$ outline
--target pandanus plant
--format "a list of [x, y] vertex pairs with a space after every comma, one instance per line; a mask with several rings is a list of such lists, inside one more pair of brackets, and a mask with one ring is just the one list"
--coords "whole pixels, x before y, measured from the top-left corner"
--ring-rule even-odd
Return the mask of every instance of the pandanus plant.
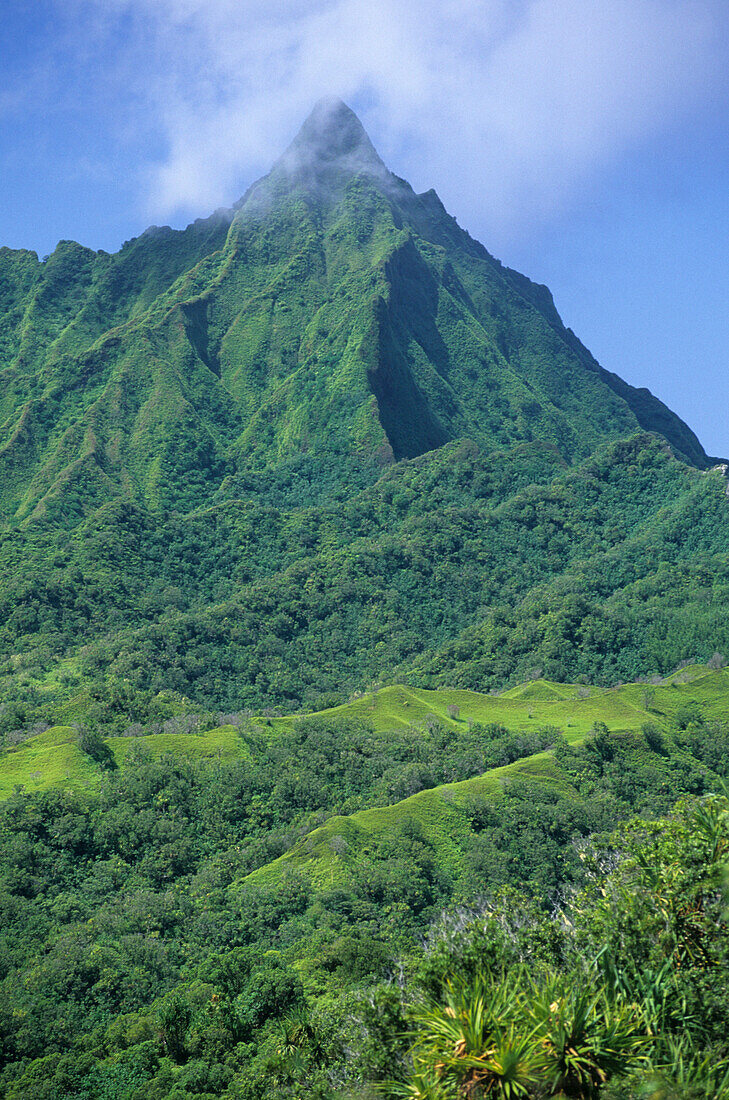
[[636, 1062], [646, 1045], [645, 1022], [641, 1010], [634, 1004], [609, 998], [604, 991], [569, 984], [562, 978], [550, 978], [535, 993], [531, 1008], [545, 1056], [540, 1080], [547, 1088], [547, 1095], [593, 1100], [609, 1078], [626, 1073]]
[[720, 1051], [696, 1051], [686, 1039], [666, 1039], [654, 1055], [634, 1090], [634, 1095], [642, 1100], [729, 1100], [729, 1059]]
[[512, 1100], [529, 1096], [529, 1087], [536, 1082], [541, 1055], [521, 991], [493, 981], [488, 977], [480, 976], [468, 985], [449, 986], [443, 1003], [432, 1001], [422, 1006], [415, 1014], [413, 1056], [415, 1072], [407, 1083], [390, 1087], [391, 1095], [420, 1100], [461, 1096], [473, 1100], [481, 1096], [492, 1096]]
[[442, 1003], [432, 1001], [420, 1007], [414, 1015], [413, 1075], [405, 1082], [389, 1085], [388, 1095], [409, 1100], [518, 1100], [529, 1097], [559, 1097], [594, 1100], [609, 1077], [627, 1072], [638, 1060], [646, 1038], [640, 1009], [625, 1002], [611, 1001], [603, 992], [579, 987], [551, 975], [536, 983], [520, 968], [499, 981], [483, 975], [460, 987], [450, 986]]

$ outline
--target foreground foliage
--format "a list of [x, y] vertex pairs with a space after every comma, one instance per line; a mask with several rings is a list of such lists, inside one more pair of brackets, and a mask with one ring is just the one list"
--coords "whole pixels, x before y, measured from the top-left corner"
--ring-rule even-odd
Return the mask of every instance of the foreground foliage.
[[[699, 803], [680, 803], [673, 816], [651, 825], [632, 823], [590, 854], [591, 871], [589, 885], [569, 898], [556, 919], [559, 929], [545, 952], [544, 925], [513, 912], [513, 899], [503, 898], [485, 917], [452, 933], [420, 976], [404, 989], [400, 1008], [415, 1043], [395, 1056], [406, 1073], [383, 1087], [388, 1096], [427, 1100], [487, 1097], [634, 1097], [725, 1097], [729, 1095], [729, 1014], [725, 993], [729, 970], [729, 929], [726, 921], [729, 879], [729, 800], [711, 796]], [[618, 864], [607, 875], [600, 868], [612, 853]]]
[[[483, 789], [457, 806], [446, 799], [447, 825], [440, 824], [434, 802], [424, 818], [395, 799], [411, 736], [376, 735], [364, 724], [334, 725], [309, 718], [268, 746], [248, 733], [250, 755], [235, 761], [153, 758], [140, 747], [116, 771], [105, 771], [101, 793], [93, 798], [64, 790], [15, 795], [0, 807], [2, 1093], [13, 1098], [220, 1096], [238, 1097], [335, 1096], [362, 1093], [364, 1077], [408, 1080], [410, 1032], [437, 1019], [444, 1035], [467, 1010], [469, 1073], [485, 1073], [477, 1058], [492, 1050], [490, 1073], [513, 1076], [514, 1089], [550, 1077], [596, 1088], [638, 1054], [657, 1081], [671, 1059], [696, 1066], [724, 1027], [725, 929], [719, 900], [726, 847], [722, 801], [705, 797], [729, 772], [729, 733], [717, 722], [608, 737], [598, 728], [583, 747], [557, 740], [552, 768], [542, 773], [507, 766], [503, 788], [484, 774]], [[433, 770], [447, 747], [468, 768], [488, 767], [489, 745], [508, 742], [506, 731], [475, 726], [461, 735], [434, 727], [419, 751], [430, 747]], [[421, 1035], [416, 1048], [429, 1084], [446, 1051]], [[678, 789], [705, 800], [654, 826], [647, 819], [667, 812]], [[597, 838], [638, 811], [644, 819], [611, 841]], [[379, 983], [387, 972], [402, 974], [406, 987]], [[457, 1090], [461, 1072], [456, 1058], [447, 1078]], [[499, 1029], [492, 1042], [486, 1033], [495, 1019]], [[654, 1042], [659, 1030], [675, 1047]]]

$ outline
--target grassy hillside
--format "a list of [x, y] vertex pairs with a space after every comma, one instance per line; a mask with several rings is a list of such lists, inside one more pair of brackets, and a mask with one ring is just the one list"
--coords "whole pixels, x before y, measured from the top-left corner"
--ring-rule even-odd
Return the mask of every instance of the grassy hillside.
[[[580, 745], [596, 723], [603, 723], [613, 735], [638, 734], [646, 724], [667, 731], [675, 727], [682, 711], [707, 721], [729, 722], [729, 670], [709, 670], [701, 666], [686, 666], [657, 685], [631, 684], [608, 690], [535, 681], [518, 686], [496, 697], [458, 690], [414, 691], [397, 686], [328, 713], [332, 715], [369, 717], [383, 731], [397, 724], [418, 726], [432, 715], [451, 728], [460, 722], [500, 723], [521, 732], [547, 725], [558, 726], [569, 744]], [[575, 792], [553, 754], [543, 752], [475, 777], [420, 792], [392, 806], [362, 811], [344, 818], [335, 818], [310, 834], [285, 856], [249, 876], [257, 887], [275, 881], [288, 870], [303, 872], [320, 888], [347, 881], [347, 856], [341, 852], [356, 853], [384, 834], [391, 833], [404, 819], [416, 822], [441, 863], [457, 875], [461, 872], [463, 840], [472, 835], [473, 802], [499, 798], [505, 783], [534, 781], [541, 787], [570, 796]], [[453, 706], [459, 710], [458, 718], [451, 717]]]
[[[6, 798], [19, 786], [30, 792], [62, 787], [77, 791], [97, 791], [103, 782], [105, 771], [78, 748], [78, 733], [74, 727], [51, 727], [14, 747], [4, 749], [0, 758], [0, 798]], [[130, 755], [138, 754], [140, 749], [154, 758], [170, 755], [184, 759], [206, 759], [226, 760], [247, 756], [246, 747], [236, 730], [228, 726], [207, 731], [203, 734], [166, 734], [121, 738], [110, 738], [107, 742], [119, 767], [123, 766]]]
[[[503, 726], [512, 732], [528, 734], [549, 726], [558, 729], [570, 744], [579, 744], [598, 722], [614, 733], [639, 732], [647, 722], [665, 730], [675, 725], [677, 714], [689, 704], [696, 704], [704, 720], [729, 722], [729, 670], [696, 665], [684, 667], [657, 684], [631, 683], [614, 688], [554, 683], [538, 678], [492, 696], [461, 689], [415, 689], [401, 684], [387, 687], [341, 705], [307, 715], [306, 720], [322, 720], [336, 728], [363, 722], [377, 733], [404, 732], [415, 741], [426, 737], [435, 724], [456, 734], [474, 724]], [[0, 752], [0, 798], [7, 797], [19, 785], [32, 792], [58, 787], [94, 791], [103, 783], [104, 770], [79, 749], [76, 728], [58, 725]], [[249, 757], [252, 750], [245, 731], [250, 727], [256, 730], [259, 754], [284, 731], [292, 731], [302, 716], [245, 719], [243, 729], [228, 725], [192, 733], [166, 732], [107, 738], [107, 742], [119, 767], [131, 756], [148, 753], [158, 759], [166, 755], [183, 759], [215, 759], [223, 761]], [[522, 771], [519, 763], [472, 780], [415, 796], [425, 806], [431, 797], [442, 801], [443, 792], [477, 790], [482, 781], [488, 788], [496, 777]], [[544, 774], [546, 756], [534, 756], [523, 766], [530, 770], [537, 765]]]
[[550, 754], [541, 753], [515, 763], [491, 770], [482, 776], [420, 792], [389, 807], [367, 809], [346, 817], [332, 819], [306, 836], [289, 852], [246, 877], [245, 882], [258, 889], [277, 884], [287, 873], [300, 872], [317, 890], [351, 885], [351, 863], [361, 854], [368, 855], [373, 844], [396, 833], [403, 822], [428, 844], [438, 864], [456, 879], [463, 873], [463, 856], [473, 832], [472, 821], [474, 803], [497, 800], [505, 783], [515, 780], [535, 780], [540, 786], [574, 795], [573, 790], [560, 772]]

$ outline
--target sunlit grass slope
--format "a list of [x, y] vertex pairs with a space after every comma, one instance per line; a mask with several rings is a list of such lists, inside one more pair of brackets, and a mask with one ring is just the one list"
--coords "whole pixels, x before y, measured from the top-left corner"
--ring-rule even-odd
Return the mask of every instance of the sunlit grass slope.
[[[350, 703], [320, 713], [332, 717], [357, 718], [370, 722], [377, 731], [420, 725], [432, 716], [444, 724], [455, 728], [466, 723], [498, 723], [517, 731], [535, 730], [545, 725], [558, 726], [569, 740], [583, 736], [597, 720], [615, 729], [637, 729], [651, 717], [640, 703], [640, 692], [635, 693], [635, 702], [627, 696], [625, 689], [593, 689], [572, 685], [553, 684], [541, 680], [520, 686], [498, 695], [488, 695], [461, 689], [428, 690], [399, 686], [388, 687]], [[273, 719], [274, 723], [289, 724], [293, 718]]]
[[[378, 731], [411, 729], [414, 737], [421, 736], [428, 722], [436, 721], [455, 730], [468, 723], [498, 723], [515, 732], [531, 732], [547, 725], [558, 728], [572, 744], [581, 741], [597, 721], [605, 724], [610, 732], [638, 732], [646, 722], [663, 727], [671, 726], [680, 707], [693, 700], [700, 706], [704, 718], [729, 721], [729, 669], [714, 670], [696, 664], [676, 672], [658, 684], [630, 683], [613, 689], [553, 683], [541, 679], [522, 684], [496, 695], [454, 689], [420, 690], [398, 685], [372, 692], [340, 706], [316, 713], [333, 722], [364, 721]], [[6, 798], [18, 784], [31, 791], [63, 786], [93, 790], [99, 786], [104, 772], [78, 749], [76, 731], [69, 726], [56, 726], [0, 753], [0, 797]], [[112, 737], [107, 741], [120, 767], [132, 752], [147, 751], [157, 757], [169, 754], [192, 759], [204, 757], [229, 760], [248, 754], [248, 745], [233, 726], [225, 726], [199, 734], [164, 733], [135, 737]], [[517, 763], [478, 778], [444, 788], [416, 795], [414, 805], [424, 810], [429, 796], [451, 802], [455, 793], [473, 791], [493, 785], [500, 774], [510, 774], [510, 768], [547, 768], [548, 754], [541, 754], [524, 765]], [[300, 715], [258, 720], [263, 737], [275, 738], [277, 730], [291, 726]], [[381, 811], [367, 810], [364, 815], [376, 815]]]
[[6, 797], [19, 785], [30, 791], [37, 791], [59, 786], [90, 787], [97, 785], [100, 772], [97, 766], [79, 749], [77, 732], [70, 727], [58, 726], [30, 738], [19, 746], [5, 749], [0, 760], [0, 797]]
[[543, 752], [506, 766], [492, 769], [483, 775], [422, 791], [390, 806], [364, 810], [345, 817], [334, 817], [306, 836], [289, 852], [247, 876], [245, 882], [257, 887], [270, 885], [288, 872], [301, 872], [319, 889], [346, 884], [351, 869], [361, 855], [369, 855], [368, 844], [381, 840], [405, 822], [416, 829], [433, 848], [439, 863], [457, 877], [462, 869], [462, 856], [471, 833], [470, 812], [477, 803], [498, 798], [506, 781], [518, 777], [569, 790], [569, 785], [560, 775], [552, 754]]
[[[360, 717], [368, 713], [374, 724], [385, 728], [389, 722], [424, 719], [433, 712], [445, 723], [460, 721], [498, 722], [520, 731], [546, 724], [558, 725], [572, 744], [580, 743], [596, 722], [603, 722], [613, 734], [636, 732], [646, 723], [667, 727], [674, 723], [679, 708], [690, 702], [698, 703], [704, 718], [729, 719], [729, 670], [712, 670], [696, 665], [679, 670], [657, 685], [634, 683], [611, 689], [596, 689], [578, 685], [555, 684], [542, 680], [522, 684], [496, 697], [464, 691], [412, 691], [398, 686], [328, 713], [359, 711]], [[517, 779], [530, 780], [569, 792], [571, 788], [550, 752], [542, 752], [470, 779], [425, 790], [391, 806], [364, 810], [346, 817], [334, 817], [302, 839], [290, 852], [248, 876], [247, 883], [263, 888], [290, 871], [302, 873], [319, 889], [346, 884], [360, 857], [369, 853], [368, 845], [380, 842], [406, 821], [414, 824], [452, 875], [459, 877], [469, 836], [473, 834], [472, 815], [474, 804], [499, 798], [505, 782]], [[448, 707], [458, 706], [459, 716], [454, 719]]]
[[[98, 788], [105, 772], [78, 748], [78, 734], [74, 728], [59, 725], [31, 738], [17, 746], [4, 749], [0, 758], [0, 798], [7, 798], [18, 785], [32, 792], [60, 786], [92, 791]], [[246, 755], [247, 747], [233, 727], [225, 726], [202, 734], [159, 734], [146, 736], [109, 738], [108, 743], [119, 766], [123, 766], [130, 753], [146, 751], [157, 757], [169, 754], [190, 759], [217, 758], [224, 760]]]
[[[460, 689], [425, 690], [399, 685], [384, 688], [342, 705], [318, 713], [331, 718], [367, 720], [377, 731], [421, 725], [430, 716], [453, 727], [470, 722], [502, 724], [515, 731], [527, 732], [548, 724], [560, 728], [568, 740], [581, 739], [597, 721], [604, 722], [610, 730], [637, 731], [648, 721], [661, 725], [672, 720], [680, 706], [690, 700], [700, 702], [705, 718], [729, 720], [729, 669], [710, 670], [704, 666], [692, 665], [674, 673], [657, 684], [632, 683], [610, 688], [555, 683], [540, 679], [521, 684], [498, 694], [486, 694]], [[272, 726], [289, 724], [296, 719], [289, 717], [271, 719]]]

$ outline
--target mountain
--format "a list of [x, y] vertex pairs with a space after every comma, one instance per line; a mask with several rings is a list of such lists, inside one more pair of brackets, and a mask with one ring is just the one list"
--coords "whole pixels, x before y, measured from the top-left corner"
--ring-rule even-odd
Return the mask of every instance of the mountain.
[[340, 101], [320, 102], [270, 174], [253, 186], [233, 211], [219, 213], [180, 232], [153, 228], [112, 256], [63, 241], [43, 263], [27, 252], [0, 252], [0, 330], [2, 334], [2, 508], [7, 520], [20, 522], [67, 508], [80, 515], [113, 498], [184, 509], [210, 502], [243, 469], [269, 468], [313, 459], [334, 464], [343, 479], [372, 482], [383, 466], [467, 437], [488, 448], [536, 439], [553, 444], [569, 462], [587, 456], [598, 444], [643, 429], [660, 433], [679, 454], [702, 469], [711, 464], [692, 431], [647, 391], [634, 389], [601, 368], [560, 321], [548, 290], [501, 266], [448, 215], [433, 191], [420, 195], [385, 169], [355, 115]]
[[48, 259], [0, 248], [0, 1097], [17, 1100], [213, 1098], [263, 1100], [492, 1096], [724, 1097], [729, 1095], [727, 877], [729, 755], [729, 501], [726, 472], [662, 402], [603, 370], [560, 320], [547, 289], [502, 266], [450, 218], [433, 191], [420, 196], [386, 169], [352, 111], [333, 100], [320, 102], [280, 161], [237, 204], [179, 232], [153, 227], [112, 256], [63, 241]]
[[[0, 482], [3, 685], [34, 714], [92, 688], [102, 711], [117, 684], [119, 715], [135, 711], [126, 695], [173, 689], [202, 706], [320, 705], [393, 674], [423, 683], [449, 679], [480, 689], [545, 666], [550, 676], [632, 677], [729, 644], [704, 578], [707, 567], [717, 592], [726, 580], [724, 480], [692, 431], [656, 398], [602, 369], [558, 316], [548, 289], [503, 266], [456, 224], [433, 191], [418, 195], [385, 167], [355, 115], [339, 100], [319, 102], [284, 155], [237, 205], [179, 231], [154, 226], [112, 256], [65, 240], [42, 262], [33, 253], [0, 249]], [[644, 624], [647, 602], [638, 594], [659, 565], [669, 571]]]

